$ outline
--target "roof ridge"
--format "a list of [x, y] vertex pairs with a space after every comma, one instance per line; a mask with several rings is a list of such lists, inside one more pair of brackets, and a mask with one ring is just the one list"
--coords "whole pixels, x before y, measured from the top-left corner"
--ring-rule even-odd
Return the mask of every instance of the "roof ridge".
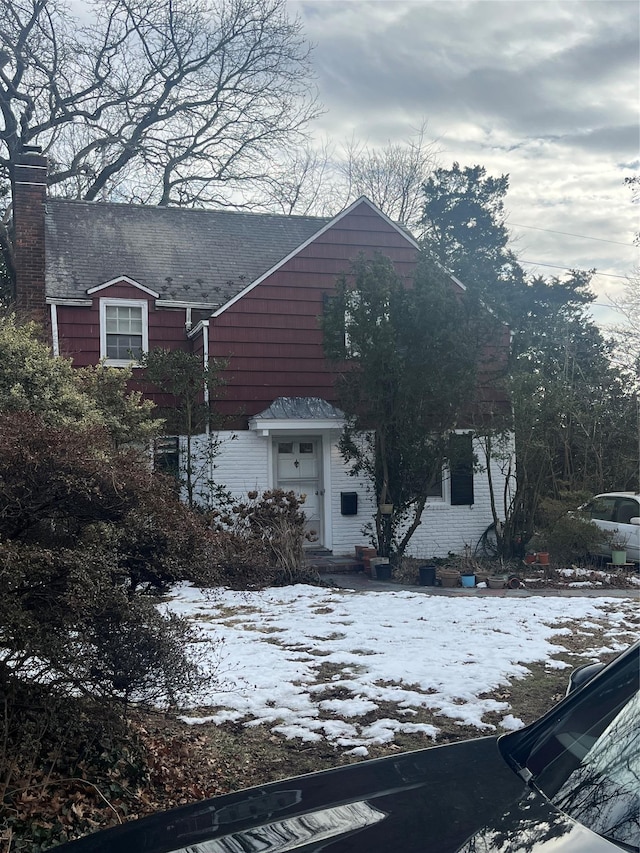
[[101, 208], [112, 208], [174, 213], [178, 211], [185, 213], [214, 214], [223, 214], [236, 215], [260, 218], [269, 217], [281, 219], [289, 221], [294, 219], [310, 221], [327, 222], [334, 218], [333, 216], [323, 216], [307, 214], [290, 214], [265, 211], [253, 211], [224, 208], [218, 208], [167, 206], [140, 204], [135, 204], [124, 202], [107, 202], [95, 200], [71, 199], [56, 197], [47, 197], [47, 204], [83, 206], [91, 207], [92, 209]]

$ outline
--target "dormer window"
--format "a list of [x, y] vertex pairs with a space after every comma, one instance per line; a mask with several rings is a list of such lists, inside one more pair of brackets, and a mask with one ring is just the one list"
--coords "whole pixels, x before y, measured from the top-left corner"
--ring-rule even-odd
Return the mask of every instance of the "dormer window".
[[100, 303], [101, 358], [106, 359], [106, 363], [113, 366], [124, 366], [136, 363], [142, 354], [148, 351], [148, 304], [145, 300], [109, 299], [103, 298]]

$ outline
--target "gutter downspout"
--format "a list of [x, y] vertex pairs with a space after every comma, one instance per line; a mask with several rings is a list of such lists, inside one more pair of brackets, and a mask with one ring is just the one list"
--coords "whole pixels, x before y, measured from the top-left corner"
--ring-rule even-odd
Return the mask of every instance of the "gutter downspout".
[[[202, 323], [203, 345], [203, 368], [205, 372], [208, 371], [209, 357], [209, 320], [203, 320]], [[204, 402], [208, 410], [210, 400], [208, 383], [205, 379], [203, 391]], [[205, 434], [209, 435], [210, 428], [208, 414], [207, 416]]]
[[[210, 403], [209, 384], [206, 378], [204, 382], [203, 394], [204, 402], [207, 410], [205, 428], [206, 440], [207, 450], [206, 448], [207, 458], [207, 480], [210, 485], [213, 481], [213, 460], [210, 445]], [[202, 320], [203, 349], [203, 368], [206, 373], [209, 368], [209, 320]]]

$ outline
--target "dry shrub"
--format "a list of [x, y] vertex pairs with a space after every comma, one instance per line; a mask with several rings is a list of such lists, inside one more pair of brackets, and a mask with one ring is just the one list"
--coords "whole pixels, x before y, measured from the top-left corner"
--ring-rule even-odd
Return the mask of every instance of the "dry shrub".
[[234, 503], [223, 510], [210, 511], [207, 517], [213, 533], [213, 545], [217, 561], [224, 570], [226, 582], [233, 586], [247, 586], [291, 583], [297, 581], [311, 579], [305, 569], [304, 542], [307, 535], [305, 531], [306, 520], [302, 510], [303, 500], [292, 491], [274, 489], [260, 493], [253, 491], [248, 493], [246, 501]]

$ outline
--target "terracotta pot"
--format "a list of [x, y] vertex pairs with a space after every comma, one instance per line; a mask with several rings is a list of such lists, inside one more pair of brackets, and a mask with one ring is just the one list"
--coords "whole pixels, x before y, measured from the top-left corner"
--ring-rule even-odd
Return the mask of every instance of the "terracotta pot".
[[488, 588], [493, 589], [501, 589], [505, 588], [507, 581], [507, 576], [488, 576], [486, 581]]
[[536, 561], [536, 555], [534, 554], [526, 554], [524, 558], [525, 563], [528, 564], [534, 564]]
[[460, 579], [460, 573], [456, 571], [447, 571], [445, 570], [440, 572], [438, 576], [443, 587], [448, 587], [450, 588], [458, 586]]
[[536, 555], [537, 561], [540, 565], [549, 565], [549, 552], [538, 552]]

